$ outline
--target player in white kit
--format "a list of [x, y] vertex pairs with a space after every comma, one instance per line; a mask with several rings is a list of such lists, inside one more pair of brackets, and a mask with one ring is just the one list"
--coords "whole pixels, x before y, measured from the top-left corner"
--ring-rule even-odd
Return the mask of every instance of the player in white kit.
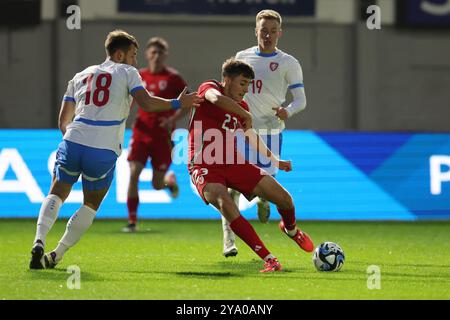
[[[136, 67], [137, 63], [136, 59], [138, 44], [135, 38], [122, 30], [116, 30], [108, 34], [105, 44], [107, 59], [102, 64], [89, 67], [77, 74], [69, 82], [62, 104], [59, 117], [59, 127], [63, 134], [63, 141], [59, 144], [50, 192], [42, 204], [39, 214], [35, 239], [31, 253], [30, 269], [54, 268], [66, 251], [77, 243], [90, 226], [101, 203], [108, 190], [113, 179], [116, 161], [122, 150], [125, 126], [125, 121], [129, 115], [130, 107], [133, 97], [145, 111], [151, 112], [182, 108], [197, 107], [202, 100], [197, 97], [196, 93], [186, 94], [186, 88], [177, 99], [170, 100], [151, 96], [142, 85], [142, 80]], [[72, 185], [78, 180], [81, 173], [84, 197], [82, 205], [69, 220], [64, 234], [54, 251], [44, 254], [46, 236], [56, 220], [60, 208], [72, 189]]]
[[[281, 152], [282, 140], [282, 132], [285, 127], [284, 121], [306, 108], [306, 98], [304, 89], [302, 69], [297, 59], [277, 48], [278, 39], [282, 36], [282, 18], [278, 12], [271, 10], [261, 10], [256, 17], [256, 23], [255, 34], [257, 38], [258, 45], [236, 53], [236, 58], [244, 61], [251, 65], [255, 72], [255, 78], [250, 85], [248, 92], [244, 98], [249, 106], [253, 119], [253, 127], [263, 139], [270, 150], [279, 157]], [[247, 144], [245, 152], [249, 161], [256, 164], [273, 176], [278, 172], [276, 167], [269, 159], [264, 158]], [[224, 237], [224, 245], [223, 254], [227, 257], [236, 255], [237, 251], [234, 234], [226, 220], [222, 218], [222, 222]], [[258, 217], [261, 222], [267, 222], [270, 214], [269, 202], [264, 199], [258, 199]], [[288, 89], [292, 95], [293, 101], [286, 107], [281, 107], [285, 100]], [[238, 202], [240, 194], [231, 190], [232, 197]]]

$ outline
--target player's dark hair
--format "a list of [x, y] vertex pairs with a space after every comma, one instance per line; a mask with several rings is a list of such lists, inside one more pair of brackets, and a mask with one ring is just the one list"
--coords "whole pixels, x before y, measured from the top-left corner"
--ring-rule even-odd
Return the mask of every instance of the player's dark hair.
[[146, 48], [147, 49], [153, 46], [155, 46], [162, 50], [168, 51], [169, 50], [169, 46], [167, 41], [164, 39], [160, 37], [153, 37], [149, 39], [147, 43]]
[[122, 30], [115, 30], [110, 32], [107, 37], [105, 43], [105, 48], [108, 56], [112, 56], [117, 50], [121, 50], [125, 52], [129, 52], [128, 51], [133, 44], [136, 48], [140, 48], [139, 47], [138, 43], [135, 37]]
[[244, 77], [249, 79], [253, 79], [255, 78], [255, 74], [252, 66], [241, 60], [236, 59], [234, 58], [230, 58], [223, 63], [222, 68], [222, 76], [224, 77], [228, 77], [233, 78], [240, 75], [244, 76]]

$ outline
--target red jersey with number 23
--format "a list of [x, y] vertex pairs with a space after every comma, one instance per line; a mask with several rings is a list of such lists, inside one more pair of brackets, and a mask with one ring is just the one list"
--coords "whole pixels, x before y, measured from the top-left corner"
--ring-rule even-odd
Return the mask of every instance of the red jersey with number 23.
[[[189, 126], [189, 151], [188, 156], [190, 169], [196, 165], [216, 165], [229, 164], [230, 157], [236, 161], [237, 152], [236, 147], [236, 142], [234, 136], [236, 129], [242, 128], [242, 118], [236, 114], [224, 110], [205, 99], [203, 103], [197, 108], [192, 109]], [[198, 89], [198, 96], [205, 98], [206, 92], [210, 89], [215, 89], [224, 95], [224, 89], [221, 83], [215, 80], [208, 80], [200, 85]], [[244, 100], [238, 104], [247, 111], [249, 111], [248, 106]], [[218, 140], [216, 136], [220, 131], [222, 142]], [[211, 163], [211, 154], [217, 161]], [[208, 132], [209, 129], [215, 129]], [[232, 152], [232, 155], [226, 153]]]

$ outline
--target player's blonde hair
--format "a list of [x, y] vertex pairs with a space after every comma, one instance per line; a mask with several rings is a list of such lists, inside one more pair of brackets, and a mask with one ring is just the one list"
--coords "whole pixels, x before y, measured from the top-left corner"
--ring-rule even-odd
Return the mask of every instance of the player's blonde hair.
[[140, 48], [139, 47], [138, 43], [135, 37], [120, 29], [116, 29], [108, 34], [105, 43], [105, 49], [108, 55], [108, 56], [112, 56], [118, 49], [122, 50], [127, 53], [130, 48], [133, 44], [136, 48]]
[[276, 20], [279, 24], [281, 28], [282, 20], [281, 16], [277, 11], [269, 9], [267, 9], [260, 11], [256, 16], [256, 26], [260, 20], [265, 19], [269, 19]]

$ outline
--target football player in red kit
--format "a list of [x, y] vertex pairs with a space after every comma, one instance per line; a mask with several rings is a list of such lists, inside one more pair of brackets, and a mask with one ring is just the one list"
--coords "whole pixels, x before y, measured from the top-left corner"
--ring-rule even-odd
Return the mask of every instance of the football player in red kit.
[[[139, 177], [147, 162], [150, 157], [153, 171], [152, 186], [157, 190], [168, 188], [173, 199], [178, 196], [178, 186], [174, 172], [167, 172], [172, 162], [171, 157], [172, 146], [171, 135], [175, 127], [175, 122], [188, 112], [181, 110], [161, 112], [143, 112], [139, 107], [133, 130], [128, 158], [130, 169], [130, 177], [127, 196], [128, 218], [128, 225], [121, 230], [125, 232], [136, 232], [137, 212], [139, 201], [138, 189]], [[145, 52], [145, 56], [148, 63], [147, 67], [139, 70], [145, 86], [151, 95], [171, 99], [177, 97], [187, 85], [177, 71], [164, 64], [168, 56], [168, 44], [163, 38], [155, 37], [148, 41]]]
[[308, 235], [299, 229], [296, 224], [294, 204], [291, 195], [271, 176], [255, 165], [245, 161], [243, 156], [238, 153], [234, 136], [238, 130], [242, 130], [246, 138], [255, 149], [269, 158], [282, 170], [291, 171], [291, 165], [290, 161], [279, 160], [266, 146], [262, 140], [252, 128], [252, 117], [243, 98], [248, 90], [248, 86], [254, 77], [254, 69], [244, 61], [233, 59], [226, 60], [222, 67], [222, 82], [211, 80], [201, 83], [197, 94], [205, 100], [200, 107], [192, 111], [189, 126], [189, 160], [188, 167], [191, 179], [205, 203], [214, 205], [228, 221], [233, 232], [243, 240], [259, 257], [265, 261], [262, 272], [280, 271], [282, 268], [276, 257], [268, 250], [251, 225], [240, 213], [227, 188], [233, 189], [240, 192], [249, 200], [256, 196], [266, 199], [276, 205], [281, 216], [280, 229], [298, 244], [305, 251], [312, 252], [314, 248], [313, 243]]

